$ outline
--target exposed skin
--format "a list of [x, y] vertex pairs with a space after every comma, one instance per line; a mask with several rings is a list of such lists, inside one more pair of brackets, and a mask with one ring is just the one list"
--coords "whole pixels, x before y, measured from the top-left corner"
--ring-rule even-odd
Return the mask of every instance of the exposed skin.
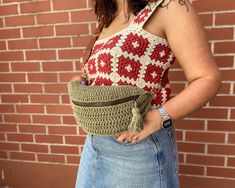
[[[188, 85], [185, 89], [162, 105], [168, 113], [173, 121], [182, 119], [201, 107], [212, 97], [215, 96], [219, 89], [221, 84], [221, 75], [218, 69], [212, 54], [203, 28], [196, 12], [188, 0], [165, 0], [149, 19], [144, 26], [144, 29], [155, 35], [166, 38], [177, 60], [183, 71], [188, 82]], [[161, 125], [162, 120], [158, 111], [154, 109], [148, 112], [144, 119], [143, 130], [138, 133], [134, 133], [127, 131], [115, 136], [117, 139], [122, 142], [126, 139], [133, 142], [144, 139], [154, 132], [159, 130]], [[125, 13], [127, 8], [125, 0], [116, 0], [118, 4], [118, 10], [117, 19], [114, 19], [110, 26], [104, 29], [99, 38], [105, 38], [115, 33], [128, 26], [134, 18], [134, 14], [131, 14], [129, 22], [125, 22]]]

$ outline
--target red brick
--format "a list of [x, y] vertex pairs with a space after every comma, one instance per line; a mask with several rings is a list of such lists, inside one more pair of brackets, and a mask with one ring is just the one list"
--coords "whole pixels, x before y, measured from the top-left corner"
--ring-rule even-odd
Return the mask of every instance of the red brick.
[[66, 62], [46, 62], [42, 63], [43, 72], [44, 71], [56, 72], [61, 71], [69, 71], [73, 70], [73, 62], [68, 61]]
[[9, 72], [9, 64], [7, 63], [1, 63], [0, 66], [0, 72]]
[[222, 84], [219, 90], [218, 94], [230, 94], [230, 83], [222, 83]]
[[0, 125], [0, 132], [17, 132], [17, 126], [13, 124], [4, 124]]
[[224, 166], [224, 164], [225, 158], [223, 157], [215, 156], [201, 155], [197, 155], [187, 154], [186, 157], [187, 164], [188, 163], [192, 164], [207, 165]]
[[57, 95], [50, 95], [44, 94], [46, 95], [31, 95], [30, 97], [30, 101], [33, 103], [59, 103], [59, 96]]
[[70, 50], [58, 50], [59, 58], [62, 59], [78, 59], [81, 55], [82, 54], [82, 50], [72, 49], [68, 49]]
[[4, 133], [0, 133], [0, 141], [6, 141], [5, 134]]
[[9, 27], [19, 26], [28, 25], [35, 25], [34, 16], [35, 15], [25, 15], [21, 16], [17, 15], [17, 16], [6, 17], [5, 20], [6, 26]]
[[34, 113], [44, 113], [44, 106], [42, 105], [16, 105], [16, 109], [17, 113], [31, 113], [29, 114]]
[[227, 168], [228, 169], [222, 168], [212, 167], [208, 167], [207, 170], [207, 175], [209, 176], [224, 177], [231, 178], [235, 178], [235, 169], [231, 169]]
[[60, 155], [48, 154], [37, 154], [38, 158], [38, 161], [44, 162], [59, 163], [65, 163], [65, 159], [64, 155]]
[[8, 114], [10, 115], [5, 114], [4, 117], [5, 122], [20, 123], [31, 123], [31, 120], [30, 115], [13, 114]]
[[212, 100], [211, 98], [210, 105], [213, 106], [221, 106], [219, 107], [226, 106], [231, 106], [229, 107], [235, 106], [235, 96], [218, 96], [214, 97]]
[[9, 95], [10, 94], [5, 95], [7, 94], [2, 94], [1, 99], [2, 99], [2, 103], [25, 103], [29, 101], [28, 98], [28, 96], [26, 95], [22, 95], [18, 94], [20, 95], [13, 94]]
[[175, 84], [171, 84], [171, 89], [172, 95], [174, 95], [179, 93], [185, 89], [185, 84], [183, 83], [173, 83]]
[[6, 50], [6, 41], [0, 41], [0, 50]]
[[204, 25], [202, 26], [212, 26], [213, 22], [213, 14], [209, 14], [211, 13], [207, 14], [202, 14], [198, 15], [202, 24]]
[[216, 178], [198, 176], [199, 177], [194, 176], [190, 176], [182, 174], [181, 174], [180, 178], [180, 182], [181, 188], [222, 188], [220, 187], [229, 188], [234, 188], [235, 180], [232, 179]]
[[38, 27], [33, 27], [25, 28], [21, 29], [23, 30], [23, 35], [24, 39], [26, 37], [41, 37], [52, 36], [54, 35], [53, 26], [36, 26]]
[[1, 82], [24, 82], [26, 81], [25, 76], [25, 74], [23, 73], [6, 73], [8, 74], [3, 73], [1, 74], [0, 72], [0, 78]]
[[179, 172], [182, 174], [198, 175], [203, 175], [204, 169], [205, 168], [201, 166], [185, 165], [180, 165]]
[[235, 131], [234, 121], [215, 121], [212, 120], [208, 121], [208, 130], [217, 131], [221, 131], [219, 132], [223, 131], [226, 132], [231, 131]]
[[87, 22], [96, 21], [96, 17], [93, 11], [91, 10], [78, 10], [80, 11], [72, 12], [71, 17], [72, 22]]
[[70, 135], [72, 134], [77, 135], [76, 127], [74, 126], [49, 126], [48, 129], [48, 133], [51, 134], [56, 134], [63, 135], [70, 134]]
[[19, 62], [15, 63], [11, 63], [11, 65], [12, 71], [16, 72], [18, 71], [23, 72], [21, 71], [27, 72], [36, 71], [40, 71], [40, 65], [41, 64], [32, 62], [28, 63], [26, 62], [20, 63], [22, 62]]
[[67, 90], [67, 84], [60, 84], [56, 83], [58, 84], [45, 84], [44, 86], [46, 94], [47, 93], [65, 93], [69, 92]]
[[184, 152], [199, 153], [204, 153], [205, 151], [205, 145], [203, 144], [193, 143], [179, 142], [181, 143], [177, 143], [177, 144], [179, 151]]
[[208, 153], [210, 154], [214, 154], [229, 155], [235, 155], [235, 146], [231, 145], [221, 145], [209, 144], [208, 147]]
[[19, 152], [10, 152], [10, 159], [23, 160], [31, 161], [35, 161], [35, 154], [33, 153]]
[[227, 161], [228, 165], [229, 166], [235, 167], [235, 157], [228, 157], [228, 163]]
[[0, 159], [7, 159], [8, 157], [7, 156], [7, 152], [3, 151], [0, 151]]
[[20, 29], [0, 29], [0, 39], [7, 39], [20, 38]]
[[79, 164], [80, 162], [80, 156], [67, 156], [67, 163], [75, 164]]
[[74, 46], [79, 47], [86, 47], [91, 39], [91, 36], [78, 36], [80, 37], [75, 37], [71, 38], [73, 39], [73, 42]]
[[20, 40], [14, 40], [8, 41], [8, 45], [10, 50], [21, 49], [36, 49], [38, 48], [37, 41], [38, 40], [30, 39], [22, 39]]
[[24, 3], [19, 5], [20, 7], [20, 12], [23, 13], [33, 13], [37, 12], [37, 13], [39, 12], [50, 11], [51, 7], [50, 9], [50, 2], [48, 1], [34, 1], [36, 2], [32, 2]]
[[87, 34], [89, 33], [88, 24], [79, 24], [75, 25], [76, 24], [72, 25], [63, 25], [55, 26], [56, 30], [56, 36], [72, 35], [76, 35], [78, 36], [83, 34]]
[[232, 10], [235, 9], [235, 5], [234, 1], [228, 0], [222, 0], [224, 1], [218, 0], [203, 0], [198, 1], [193, 1], [193, 7], [199, 12], [216, 11], [228, 10]]
[[15, 112], [14, 107], [14, 105], [8, 105], [0, 104], [0, 113], [14, 113]]
[[235, 80], [234, 73], [235, 75], [235, 70], [222, 70], [220, 71], [221, 73], [223, 82], [224, 81], [234, 81]]
[[231, 118], [235, 119], [235, 110], [232, 109], [231, 112]]
[[7, 140], [10, 141], [25, 142], [33, 142], [33, 135], [29, 134], [24, 134], [20, 133], [20, 134], [11, 133], [7, 133]]
[[68, 95], [63, 95], [61, 96], [62, 100], [62, 103], [65, 104], [70, 104], [69, 97]]
[[31, 82], [57, 82], [57, 74], [55, 73], [36, 73], [38, 74], [32, 73], [28, 73], [28, 81]]
[[38, 24], [43, 24], [62, 23], [69, 22], [69, 20], [68, 13], [64, 12], [60, 13], [48, 13], [38, 14], [36, 15], [36, 19]]
[[[199, 118], [203, 118], [208, 119], [210, 118], [223, 119], [227, 118], [227, 109], [223, 109], [209, 108], [202, 108], [200, 109], [199, 109], [190, 114], [188, 117]], [[213, 106], [214, 103], [212, 102], [216, 99], [211, 99], [210, 104]]]
[[217, 133], [201, 132], [186, 132], [186, 139], [187, 141], [200, 142], [208, 142], [212, 143], [210, 142], [217, 143], [224, 143], [225, 141], [225, 134], [223, 133]]
[[1, 150], [8, 150], [6, 151], [11, 150], [13, 150], [18, 151], [19, 149], [19, 144], [17, 143], [10, 143], [0, 142], [0, 146]]
[[11, 84], [10, 83], [8, 84], [1, 84], [0, 82], [0, 91], [1, 93], [6, 92], [12, 92]]
[[77, 136], [65, 136], [65, 144], [71, 144], [80, 145], [84, 145], [86, 138], [87, 137], [81, 136], [75, 135]]
[[71, 114], [73, 113], [71, 107], [72, 106], [58, 105], [47, 105], [46, 108], [47, 113], [50, 114]]
[[235, 21], [234, 16], [235, 18], [235, 12], [231, 12], [227, 13], [216, 13], [215, 16], [215, 24], [218, 25], [235, 25]]
[[207, 29], [206, 30], [207, 39], [209, 40], [218, 40], [233, 39], [234, 28], [233, 30], [233, 28], [209, 28]]
[[70, 154], [77, 154], [79, 153], [78, 148], [77, 146], [62, 146], [52, 145], [50, 146], [51, 150], [51, 153], [55, 153]]
[[175, 122], [175, 126], [177, 129], [190, 130], [204, 130], [204, 121], [200, 120], [187, 120], [183, 119], [185, 120], [179, 120]]
[[42, 85], [40, 84], [16, 84], [12, 85], [14, 86], [14, 91], [18, 93], [41, 93], [43, 92]]
[[60, 10], [73, 9], [82, 8], [86, 8], [86, 0], [78, 0], [80, 1], [75, 0], [65, 1], [57, 0], [53, 0], [53, 9], [56, 10]]
[[75, 125], [76, 123], [74, 116], [63, 116], [62, 118], [63, 122], [61, 123], [65, 124], [68, 124]]
[[61, 122], [61, 117], [59, 116], [54, 116], [56, 115], [51, 116], [45, 115], [32, 115], [33, 123], [37, 123], [48, 124], [60, 124]]
[[231, 42], [215, 42], [214, 47], [214, 52], [217, 53], [235, 53], [235, 42], [233, 41]]
[[229, 134], [228, 137], [228, 142], [234, 144], [235, 142], [235, 134]]
[[41, 49], [46, 48], [60, 48], [71, 47], [71, 45], [70, 38], [52, 38], [48, 39], [40, 39], [39, 41], [39, 45]]
[[26, 125], [20, 124], [19, 127], [19, 131], [25, 133], [41, 133], [45, 134], [46, 132], [46, 128], [45, 126], [33, 125]]
[[55, 50], [38, 50], [34, 51], [26, 51], [26, 54], [27, 60], [52, 60], [56, 59], [56, 54]]
[[4, 52], [0, 52], [0, 61], [22, 61], [24, 57], [23, 56], [23, 52], [19, 51], [8, 51]]
[[18, 9], [16, 4], [12, 5], [1, 5], [0, 8], [0, 15], [3, 16], [15, 14], [18, 14]]
[[35, 135], [35, 141], [39, 143], [56, 143], [61, 144], [59, 143], [63, 144], [63, 138], [62, 136], [50, 135]]
[[38, 153], [36, 152], [44, 153], [48, 153], [48, 145], [33, 144], [24, 144], [22, 143], [21, 145], [22, 151], [26, 151], [33, 152]]

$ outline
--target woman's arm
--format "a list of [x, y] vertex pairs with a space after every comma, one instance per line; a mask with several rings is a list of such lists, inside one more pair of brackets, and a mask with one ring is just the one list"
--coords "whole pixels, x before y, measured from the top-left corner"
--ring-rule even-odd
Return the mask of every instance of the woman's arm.
[[[217, 93], [221, 84], [221, 76], [212, 54], [202, 25], [196, 12], [188, 0], [165, 0], [157, 12], [153, 16], [152, 21], [149, 25], [154, 24], [150, 27], [163, 31], [174, 54], [178, 62], [182, 68], [189, 85], [185, 89], [162, 105], [166, 110], [173, 121], [183, 118], [204, 105], [207, 101]], [[144, 128], [141, 132], [133, 134], [127, 131], [117, 137], [118, 141], [123, 141], [125, 138], [134, 141], [143, 139], [153, 132], [159, 130], [161, 125], [161, 118], [159, 112], [155, 109], [149, 111], [145, 117], [144, 122]]]
[[[202, 106], [212, 97], [218, 92], [221, 84], [221, 76], [212, 54], [202, 25], [197, 14], [190, 3], [186, 0], [185, 1], [185, 5], [176, 0], [170, 2], [167, 9], [165, 8], [160, 9], [159, 13], [161, 16], [163, 23], [163, 27], [170, 46], [178, 62], [182, 68], [189, 85], [184, 90], [174, 97], [166, 102], [163, 106], [173, 120], [181, 119], [185, 117]], [[189, 9], [187, 11], [186, 5]]]

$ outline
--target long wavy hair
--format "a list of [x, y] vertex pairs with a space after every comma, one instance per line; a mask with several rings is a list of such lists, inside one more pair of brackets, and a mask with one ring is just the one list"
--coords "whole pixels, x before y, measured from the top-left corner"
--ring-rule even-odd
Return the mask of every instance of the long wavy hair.
[[[111, 23], [114, 18], [115, 18], [115, 14], [117, 10], [117, 5], [116, 0], [93, 0], [94, 2], [94, 11], [97, 16], [98, 20], [99, 21], [103, 21], [106, 28], [107, 27], [111, 24]], [[133, 13], [135, 15], [137, 15], [147, 4], [147, 3], [152, 0], [127, 0], [128, 6], [128, 15], [127, 20], [129, 20], [130, 14], [131, 13]]]

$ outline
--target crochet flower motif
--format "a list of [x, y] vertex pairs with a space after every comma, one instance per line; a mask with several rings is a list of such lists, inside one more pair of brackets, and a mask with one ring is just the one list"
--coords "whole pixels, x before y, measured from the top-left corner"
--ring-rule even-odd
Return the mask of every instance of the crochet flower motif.
[[134, 21], [134, 23], [139, 24], [145, 20], [145, 16], [146, 18], [151, 11], [151, 9], [149, 8], [147, 8], [143, 10]]
[[164, 64], [167, 63], [169, 57], [171, 52], [170, 48], [161, 44], [158, 44], [154, 49], [152, 55], [149, 57], [153, 60], [163, 62]]
[[164, 70], [162, 67], [157, 66], [153, 64], [149, 64], [148, 66], [147, 64], [147, 68], [145, 74], [144, 80], [147, 82], [153, 83], [155, 84], [160, 82], [162, 74]]
[[121, 76], [128, 77], [128, 78], [136, 80], [138, 78], [139, 70], [140, 72], [140, 67], [141, 65], [139, 61], [131, 60], [129, 57], [125, 58], [124, 56], [120, 56], [119, 58], [118, 69], [118, 74]]
[[88, 69], [89, 74], [95, 74], [96, 73], [95, 60], [96, 59], [89, 59], [87, 63]]
[[103, 43], [99, 43], [101, 44], [95, 44], [93, 47], [92, 52], [91, 50], [91, 55], [96, 54], [98, 51], [103, 45]]
[[109, 74], [111, 73], [111, 64], [112, 64], [111, 60], [112, 56], [110, 54], [104, 53], [105, 54], [100, 54], [98, 57], [98, 71], [101, 72]]
[[93, 85], [107, 85], [105, 86], [109, 85], [112, 85], [112, 81], [109, 79], [104, 78], [100, 77], [97, 77], [92, 84]]
[[133, 53], [134, 55], [138, 55], [140, 57], [144, 54], [149, 44], [149, 43], [148, 39], [144, 39], [143, 36], [139, 36], [136, 34], [130, 33], [127, 37], [127, 38], [121, 47], [121, 48], [123, 51], [127, 51], [129, 53]]
[[111, 48], [115, 47], [122, 35], [121, 34], [116, 36], [115, 36], [111, 38], [107, 41], [108, 42], [104, 44], [102, 48], [103, 49], [113, 49]]

